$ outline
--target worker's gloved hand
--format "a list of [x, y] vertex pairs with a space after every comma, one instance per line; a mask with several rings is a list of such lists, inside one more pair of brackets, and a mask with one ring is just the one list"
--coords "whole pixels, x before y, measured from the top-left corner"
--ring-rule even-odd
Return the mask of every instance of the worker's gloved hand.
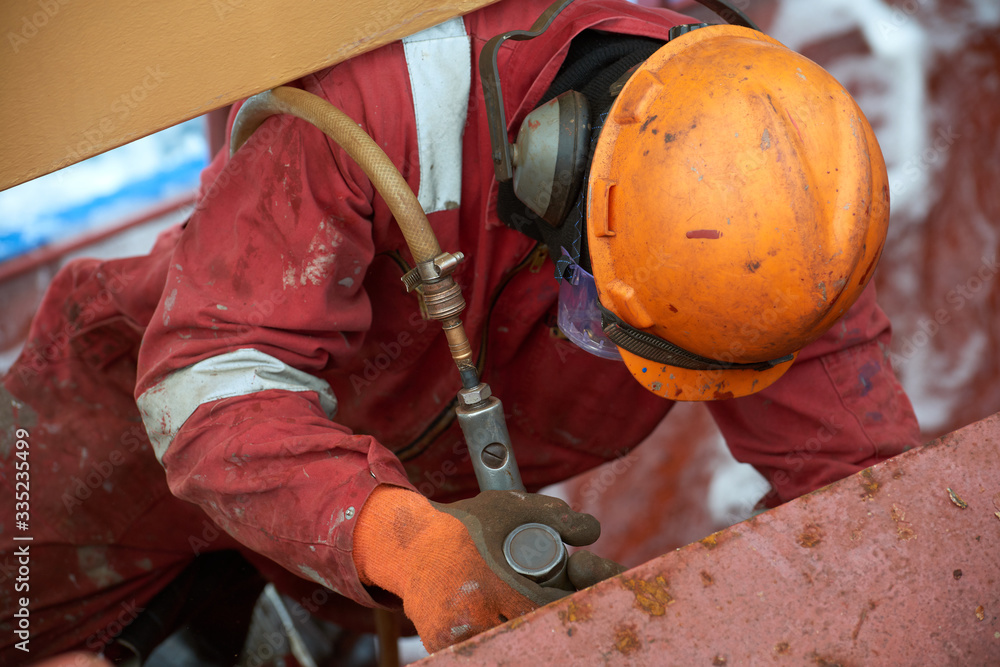
[[627, 568], [614, 561], [600, 557], [586, 550], [578, 550], [569, 557], [567, 568], [568, 577], [575, 590], [582, 590], [604, 580], [624, 572]]
[[[402, 598], [405, 612], [417, 629], [427, 649], [433, 652], [566, 595], [566, 591], [543, 588], [511, 571], [501, 554], [503, 541], [510, 530], [525, 522], [546, 523], [556, 529], [567, 543], [579, 545], [592, 543], [599, 536], [599, 524], [593, 517], [573, 512], [564, 502], [543, 496], [514, 492], [486, 492], [473, 499], [447, 505], [434, 505], [416, 492], [392, 487], [377, 487], [361, 511], [355, 531], [354, 560], [363, 582], [379, 586]], [[588, 576], [606, 572], [600, 567], [581, 568]]]
[[[524, 523], [542, 523], [554, 528], [560, 535], [563, 542], [572, 546], [586, 546], [596, 541], [600, 535], [600, 524], [592, 515], [574, 512], [563, 500], [547, 496], [514, 491], [484, 491], [475, 497], [450, 504], [431, 504], [462, 521], [479, 550], [494, 568], [513, 579], [513, 585], [534, 584], [514, 572], [507, 564], [503, 551], [503, 545], [508, 533]], [[573, 590], [580, 590], [624, 571], [624, 567], [586, 551], [578, 551], [569, 558], [567, 570]]]

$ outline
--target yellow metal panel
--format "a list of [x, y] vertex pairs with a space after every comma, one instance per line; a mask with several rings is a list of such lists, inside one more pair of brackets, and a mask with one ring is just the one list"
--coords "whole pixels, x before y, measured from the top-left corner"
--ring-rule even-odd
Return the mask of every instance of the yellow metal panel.
[[390, 42], [455, 16], [469, 12], [496, 0], [412, 0], [374, 1], [246, 0], [3, 0], [0, 4], [0, 159], [0, 190], [31, 179]]

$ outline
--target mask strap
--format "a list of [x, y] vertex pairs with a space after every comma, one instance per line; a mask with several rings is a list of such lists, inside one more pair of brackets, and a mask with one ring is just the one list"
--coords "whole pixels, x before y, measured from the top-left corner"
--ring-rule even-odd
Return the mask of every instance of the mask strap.
[[[498, 52], [503, 43], [509, 39], [520, 41], [532, 39], [544, 33], [560, 13], [571, 4], [572, 0], [556, 0], [538, 18], [529, 30], [512, 30], [493, 37], [484, 45], [479, 61], [480, 76], [483, 88], [496, 180], [502, 183], [513, 178], [513, 169], [510, 144], [507, 139], [507, 126], [497, 61]], [[740, 10], [725, 0], [696, 0], [731, 24], [750, 28], [759, 31], [759, 27]]]
[[726, 0], [695, 0], [719, 16], [729, 24], [745, 27], [752, 29], [759, 32], [763, 32], [746, 14]]

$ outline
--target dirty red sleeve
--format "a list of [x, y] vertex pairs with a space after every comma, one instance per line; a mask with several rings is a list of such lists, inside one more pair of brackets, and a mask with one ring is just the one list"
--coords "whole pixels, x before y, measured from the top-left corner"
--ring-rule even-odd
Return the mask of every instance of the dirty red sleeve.
[[[160, 302], [145, 334], [139, 356], [137, 398], [175, 371], [239, 349], [255, 349], [316, 377], [354, 357], [371, 323], [372, 308], [362, 282], [374, 252], [373, 191], [360, 169], [317, 129], [288, 115], [269, 118], [231, 160], [217, 159], [203, 181], [201, 198], [177, 242]], [[172, 493], [201, 506], [208, 515], [243, 544], [294, 572], [369, 606], [375, 604], [358, 579], [351, 555], [354, 520], [374, 487], [381, 482], [411, 488], [397, 459], [372, 437], [354, 434], [325, 415], [316, 393], [269, 389], [203, 404], [185, 420], [162, 458]], [[365, 118], [361, 94], [355, 99], [331, 99], [353, 118]], [[306, 89], [326, 95], [316, 79], [306, 79]], [[387, 72], [381, 83], [392, 86], [393, 73]]]
[[736, 459], [754, 465], [770, 483], [773, 490], [764, 500], [771, 507], [859, 471], [919, 444], [919, 430], [913, 409], [891, 367], [888, 348], [891, 335], [889, 320], [876, 302], [874, 283], [870, 283], [854, 306], [825, 335], [804, 349], [785, 375], [767, 389], [747, 397], [707, 404]]

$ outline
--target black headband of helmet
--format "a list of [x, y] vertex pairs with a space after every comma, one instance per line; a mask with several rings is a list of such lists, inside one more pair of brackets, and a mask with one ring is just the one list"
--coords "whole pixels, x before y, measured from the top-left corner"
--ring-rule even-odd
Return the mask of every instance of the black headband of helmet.
[[713, 370], [742, 370], [765, 371], [792, 360], [794, 355], [787, 355], [777, 359], [760, 362], [748, 363], [725, 362], [701, 356], [677, 346], [662, 338], [634, 328], [597, 302], [602, 314], [602, 327], [608, 338], [618, 346], [633, 354], [656, 363], [694, 370], [708, 371]]

